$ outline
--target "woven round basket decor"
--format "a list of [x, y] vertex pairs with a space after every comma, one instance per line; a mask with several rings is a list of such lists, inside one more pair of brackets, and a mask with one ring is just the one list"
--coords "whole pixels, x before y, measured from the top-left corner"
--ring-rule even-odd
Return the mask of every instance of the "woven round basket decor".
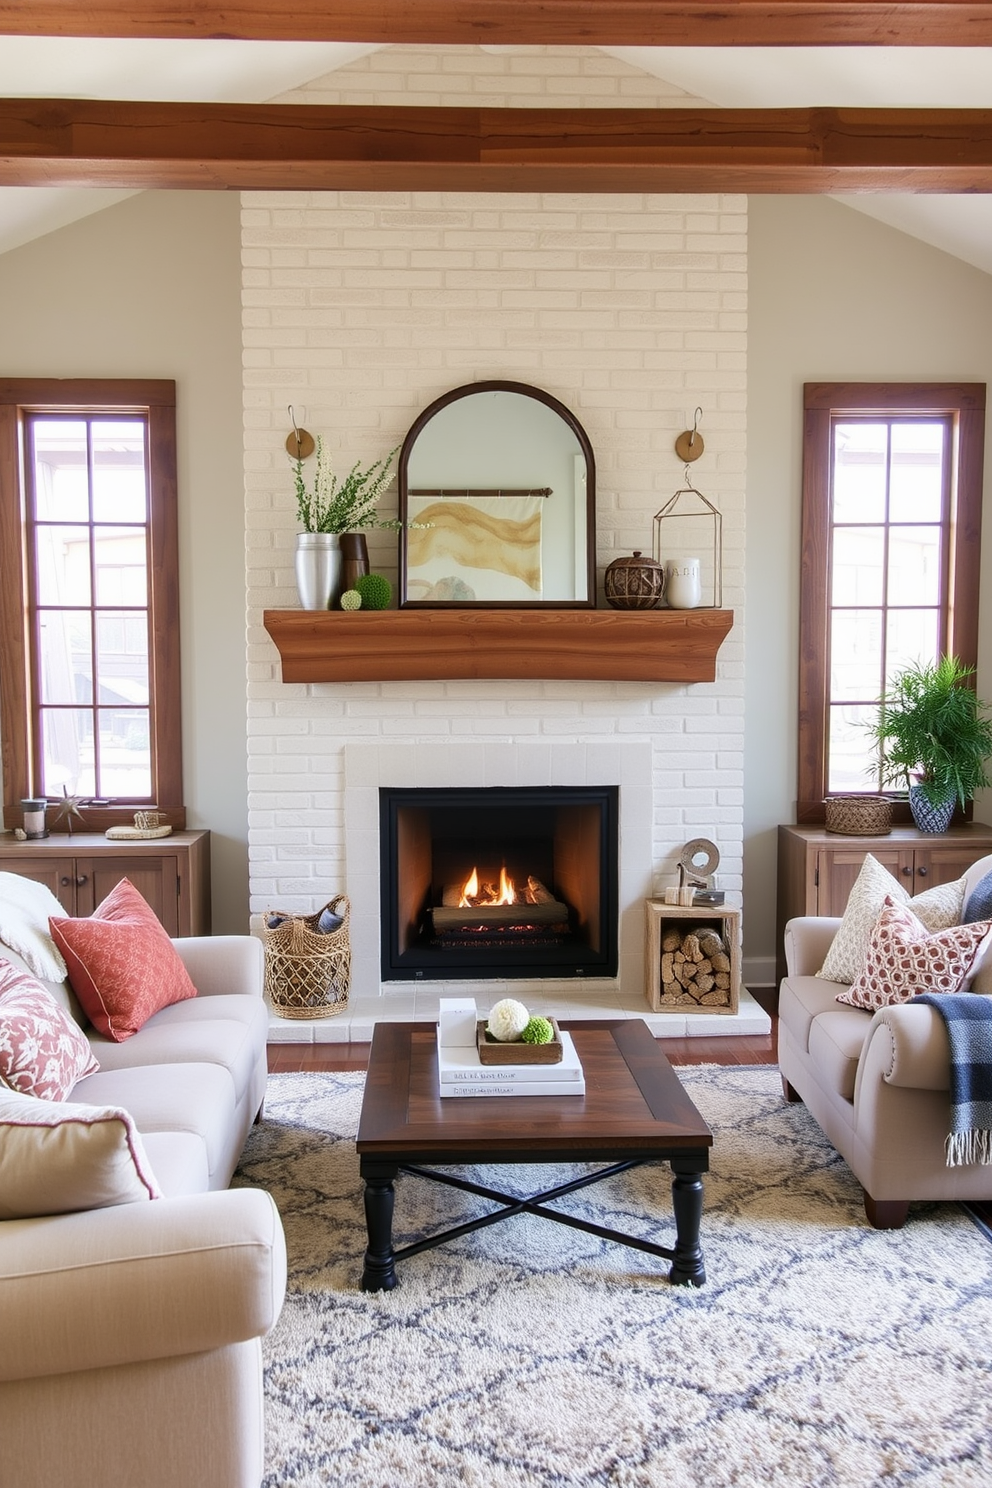
[[264, 928], [265, 964], [265, 992], [275, 1012], [281, 1017], [291, 1019], [314, 1019], [332, 1016], [347, 1009], [351, 966], [350, 938], [348, 929], [350, 905], [347, 896], [338, 895], [324, 907], [342, 918], [340, 925], [333, 931], [322, 933], [316, 928], [324, 910], [308, 915], [285, 915], [277, 926]]
[[826, 831], [843, 835], [855, 835], [876, 836], [890, 834], [892, 827], [892, 803], [890, 799], [874, 795], [841, 795], [825, 799]]

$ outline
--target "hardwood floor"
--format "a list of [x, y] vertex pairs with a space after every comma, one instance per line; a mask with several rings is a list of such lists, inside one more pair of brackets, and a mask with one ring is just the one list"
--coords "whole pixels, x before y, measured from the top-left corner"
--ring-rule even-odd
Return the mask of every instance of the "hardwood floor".
[[[722, 1064], [763, 1065], [777, 1063], [777, 989], [750, 989], [753, 996], [772, 1018], [772, 1029], [770, 1035], [665, 1039], [660, 1041], [672, 1065]], [[362, 1070], [367, 1067], [369, 1045], [301, 1044], [270, 1044], [268, 1052], [269, 1073], [289, 1073], [313, 1071], [339, 1071]]]

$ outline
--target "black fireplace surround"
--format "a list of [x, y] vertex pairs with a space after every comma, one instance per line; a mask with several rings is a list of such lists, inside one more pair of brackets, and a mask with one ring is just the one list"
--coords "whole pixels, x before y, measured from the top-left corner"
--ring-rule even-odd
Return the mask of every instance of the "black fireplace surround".
[[[380, 788], [381, 973], [383, 981], [516, 978], [615, 977], [618, 964], [618, 786], [588, 787]], [[488, 885], [498, 889], [501, 872], [516, 889], [512, 908], [485, 903]], [[479, 893], [459, 907], [458, 896], [475, 869]]]

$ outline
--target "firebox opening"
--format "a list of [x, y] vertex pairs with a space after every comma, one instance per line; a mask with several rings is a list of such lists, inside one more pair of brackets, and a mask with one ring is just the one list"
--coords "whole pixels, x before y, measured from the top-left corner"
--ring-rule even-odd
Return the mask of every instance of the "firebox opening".
[[616, 975], [618, 956], [618, 787], [501, 788], [387, 789], [380, 790], [382, 971], [383, 980]]

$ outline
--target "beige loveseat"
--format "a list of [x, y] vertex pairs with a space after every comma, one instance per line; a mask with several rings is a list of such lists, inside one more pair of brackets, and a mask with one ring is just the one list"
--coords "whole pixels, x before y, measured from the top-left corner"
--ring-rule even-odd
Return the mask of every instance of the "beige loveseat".
[[[866, 1216], [876, 1228], [897, 1228], [905, 1222], [911, 1201], [992, 1200], [992, 1166], [946, 1166], [944, 1144], [950, 1126], [949, 1047], [944, 1021], [927, 1005], [902, 1004], [873, 1013], [836, 1002], [840, 984], [817, 977], [841, 921], [830, 917], [799, 917], [788, 922], [785, 933], [787, 975], [781, 984], [779, 1006], [779, 1063], [787, 1099], [802, 1100], [863, 1185]], [[964, 900], [992, 867], [992, 855], [976, 862], [965, 877]], [[987, 961], [975, 990], [992, 992]]]
[[[281, 1221], [267, 1193], [227, 1187], [265, 1090], [267, 1018], [262, 997], [262, 951], [250, 936], [175, 941], [199, 995], [157, 1012], [131, 1039], [117, 1045], [86, 1029], [101, 1069], [76, 1083], [69, 1102], [122, 1106], [132, 1115], [163, 1197], [150, 1202], [0, 1222], [0, 1488], [258, 1488], [263, 1470], [261, 1338], [276, 1322], [284, 1294], [286, 1263]], [[49, 987], [66, 1006], [73, 1002], [67, 988]], [[24, 965], [6, 946], [0, 955]]]

